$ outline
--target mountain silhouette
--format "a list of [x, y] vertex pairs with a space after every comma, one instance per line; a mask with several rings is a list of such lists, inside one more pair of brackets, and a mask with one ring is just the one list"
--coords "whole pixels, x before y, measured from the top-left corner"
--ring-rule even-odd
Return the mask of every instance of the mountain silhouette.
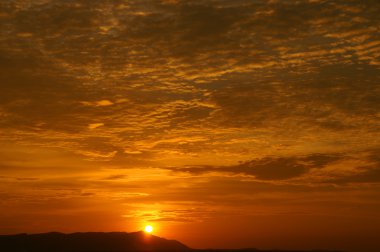
[[131, 233], [121, 232], [112, 232], [108, 233], [100, 232], [73, 233], [67, 234], [56, 232], [37, 234], [0, 235], [0, 251], [9, 252], [157, 252], [245, 252], [338, 252], [340, 251], [324, 250], [259, 250], [254, 248], [238, 249], [192, 249], [181, 243], [175, 240], [169, 240], [139, 231]]
[[0, 250], [6, 252], [111, 252], [154, 251], [174, 251], [178, 252], [191, 251], [188, 247], [178, 241], [166, 239], [142, 232], [135, 232], [131, 233], [119, 232], [104, 233], [100, 232], [76, 233], [68, 234], [53, 232], [52, 233], [34, 234], [0, 235]]

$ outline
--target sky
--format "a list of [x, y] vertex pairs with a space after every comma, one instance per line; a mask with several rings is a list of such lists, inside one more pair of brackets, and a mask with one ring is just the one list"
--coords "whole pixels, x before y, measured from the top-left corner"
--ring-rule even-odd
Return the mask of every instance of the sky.
[[194, 248], [215, 248], [342, 249], [350, 251], [380, 251], [380, 209], [380, 2], [375, 0], [360, 1], [346, 0], [149, 0], [1, 0], [0, 5], [0, 234], [21, 233], [95, 231], [138, 231], [148, 224], [153, 226], [155, 235], [178, 240]]

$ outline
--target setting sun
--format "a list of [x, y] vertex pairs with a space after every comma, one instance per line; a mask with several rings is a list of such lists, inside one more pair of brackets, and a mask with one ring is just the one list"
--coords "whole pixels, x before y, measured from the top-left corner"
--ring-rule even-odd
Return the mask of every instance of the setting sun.
[[150, 233], [153, 231], [153, 227], [150, 225], [145, 226], [145, 230], [144, 228], [145, 232]]

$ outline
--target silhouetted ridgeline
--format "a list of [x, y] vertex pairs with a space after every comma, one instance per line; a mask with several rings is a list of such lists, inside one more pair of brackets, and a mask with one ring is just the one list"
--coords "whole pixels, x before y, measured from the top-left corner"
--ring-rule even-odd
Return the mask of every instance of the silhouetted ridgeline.
[[[35, 234], [0, 235], [0, 251], [3, 252], [147, 252], [151, 251], [186, 252], [259, 252], [265, 250], [249, 249], [191, 249], [179, 242], [174, 240], [169, 240], [141, 232], [127, 233], [123, 232], [101, 233], [94, 232], [86, 233], [78, 233], [66, 234], [54, 232], [53, 233]], [[308, 251], [269, 250], [268, 250], [264, 252], [323, 252], [318, 250]], [[339, 252], [337, 251], [322, 251], [325, 252]]]
[[180, 242], [173, 240], [169, 240], [141, 232], [127, 233], [122, 232], [102, 233], [90, 232], [92, 233], [77, 233], [69, 234], [57, 233], [52, 233], [36, 234], [0, 235], [0, 251], [5, 252], [118, 252], [141, 251], [189, 251], [190, 249]]
[[344, 251], [330, 250], [276, 250], [263, 250], [252, 248], [244, 248], [242, 249], [191, 249], [192, 252], [342, 252]]

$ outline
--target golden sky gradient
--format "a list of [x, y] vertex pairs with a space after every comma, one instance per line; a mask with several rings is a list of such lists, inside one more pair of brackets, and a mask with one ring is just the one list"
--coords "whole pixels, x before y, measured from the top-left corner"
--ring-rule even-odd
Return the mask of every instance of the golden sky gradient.
[[136, 231], [151, 223], [156, 235], [179, 240], [192, 247], [242, 247], [311, 249], [315, 248], [348, 249], [355, 251], [380, 251], [380, 209], [380, 2], [351, 0], [161, 0], [1, 0], [0, 5], [0, 233], [63, 231]]

